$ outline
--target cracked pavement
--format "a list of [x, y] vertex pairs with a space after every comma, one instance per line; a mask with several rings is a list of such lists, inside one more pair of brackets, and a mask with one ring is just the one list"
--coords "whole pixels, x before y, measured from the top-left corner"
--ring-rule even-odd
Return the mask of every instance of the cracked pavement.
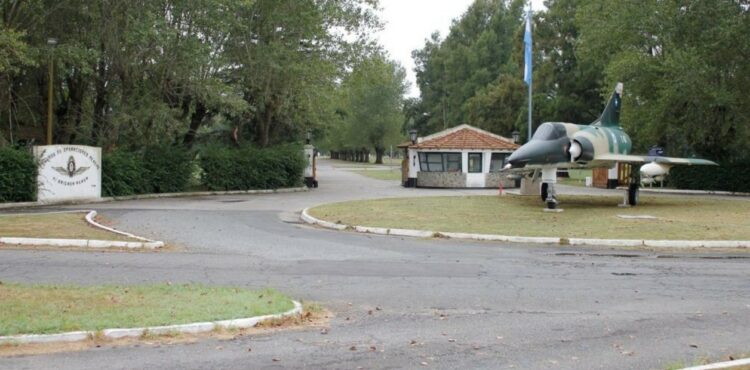
[[662, 369], [678, 360], [688, 364], [701, 357], [720, 358], [750, 350], [750, 255], [739, 253], [677, 253], [416, 239], [328, 231], [300, 224], [296, 219], [302, 208], [335, 201], [402, 196], [493, 194], [497, 191], [404, 189], [391, 182], [372, 180], [333, 166], [334, 162], [322, 161], [319, 172], [320, 189], [305, 193], [140, 200], [88, 206], [113, 221], [117, 228], [165, 241], [180, 248], [174, 251], [151, 253], [123, 253], [0, 249], [0, 282], [95, 284], [134, 284], [163, 282], [242, 286], [252, 288], [273, 287], [296, 298], [321, 303], [335, 315], [326, 334], [312, 328], [241, 337], [231, 340], [207, 339], [193, 344], [105, 346], [80, 352], [0, 358], [0, 369], [139, 369], [146, 368], [177, 369], [239, 368], [382, 369], [420, 368], [555, 369]]

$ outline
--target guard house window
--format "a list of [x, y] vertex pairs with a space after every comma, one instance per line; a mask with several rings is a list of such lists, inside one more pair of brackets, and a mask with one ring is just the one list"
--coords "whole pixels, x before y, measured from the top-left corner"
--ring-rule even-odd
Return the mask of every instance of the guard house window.
[[481, 173], [482, 171], [482, 153], [469, 153], [468, 156], [468, 172], [471, 173]]
[[490, 167], [490, 172], [498, 172], [503, 168], [504, 164], [505, 161], [508, 155], [507, 153], [492, 153]]
[[420, 171], [427, 172], [461, 172], [462, 168], [461, 162], [461, 153], [452, 153], [430, 152], [419, 152], [420, 166]]
[[461, 172], [462, 168], [462, 162], [461, 153], [444, 153], [446, 162], [446, 168], [447, 172]]

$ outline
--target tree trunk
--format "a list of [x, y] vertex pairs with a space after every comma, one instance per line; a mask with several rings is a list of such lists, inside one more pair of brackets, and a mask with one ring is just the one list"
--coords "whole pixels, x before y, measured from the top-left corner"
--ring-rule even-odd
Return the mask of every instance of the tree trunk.
[[271, 108], [268, 104], [266, 108], [262, 115], [262, 116], [258, 123], [258, 136], [257, 140], [260, 147], [264, 148], [268, 146], [270, 142], [270, 130], [272, 122], [273, 116]]
[[88, 84], [86, 80], [79, 71], [75, 71], [72, 76], [68, 77], [66, 80], [68, 87], [67, 101], [64, 104], [66, 110], [64, 121], [60, 120], [62, 127], [62, 134], [60, 140], [61, 143], [75, 143], [77, 132], [82, 121], [83, 111], [83, 102], [85, 91], [88, 91]]
[[384, 148], [376, 147], [375, 149], [376, 157], [375, 164], [383, 164], [383, 157], [385, 150]]
[[195, 110], [191, 116], [190, 124], [188, 132], [185, 135], [183, 139], [183, 144], [190, 147], [194, 141], [197, 131], [204, 120], [208, 112], [205, 106], [202, 102], [196, 102], [196, 106]]
[[[92, 142], [94, 145], [98, 145], [102, 134], [102, 130], [104, 129], [108, 103], [107, 98], [107, 68], [106, 63], [103, 57], [101, 57], [98, 62], [96, 68], [98, 73], [95, 84], [94, 115], [91, 136]], [[103, 54], [105, 50], [103, 42], [100, 47]]]

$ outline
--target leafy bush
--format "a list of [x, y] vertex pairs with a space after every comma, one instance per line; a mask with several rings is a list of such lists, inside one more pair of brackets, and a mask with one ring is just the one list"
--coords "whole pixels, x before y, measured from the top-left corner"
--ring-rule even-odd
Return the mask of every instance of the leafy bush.
[[143, 155], [143, 176], [147, 184], [147, 192], [152, 193], [169, 193], [182, 192], [187, 190], [193, 168], [192, 163], [192, 156], [188, 150], [182, 147], [176, 146], [152, 146], [145, 149]]
[[180, 147], [166, 146], [152, 146], [138, 152], [132, 152], [121, 150], [117, 150], [103, 155], [102, 178], [103, 196], [120, 196], [149, 193], [164, 193], [181, 192], [187, 189], [193, 166], [191, 154], [185, 149]]
[[200, 164], [202, 171], [202, 184], [211, 190], [233, 190], [272, 189], [299, 186], [301, 182], [305, 163], [301, 148], [293, 146], [287, 146], [264, 149], [258, 149], [250, 147], [232, 148], [213, 146], [206, 146], [200, 152]]
[[8, 148], [0, 148], [0, 202], [12, 202], [33, 201], [36, 199], [37, 187], [37, 165], [33, 156], [30, 152]]
[[737, 192], [750, 192], [750, 163], [736, 163], [734, 164], [722, 165], [718, 167], [712, 166], [676, 166], [671, 170], [669, 179], [672, 185], [680, 189], [703, 190], [711, 190]]
[[122, 196], [146, 193], [148, 187], [143, 175], [143, 163], [142, 156], [138, 153], [121, 150], [116, 150], [112, 152], [103, 154], [102, 163], [102, 182], [103, 196]]

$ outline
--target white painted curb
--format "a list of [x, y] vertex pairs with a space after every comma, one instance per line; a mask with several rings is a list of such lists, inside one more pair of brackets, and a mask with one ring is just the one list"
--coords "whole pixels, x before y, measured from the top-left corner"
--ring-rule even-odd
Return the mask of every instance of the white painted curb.
[[286, 312], [279, 314], [266, 315], [249, 318], [219, 321], [215, 322], [204, 322], [175, 325], [140, 328], [124, 328], [106, 329], [99, 332], [93, 331], [81, 331], [55, 334], [33, 335], [0, 336], [0, 344], [7, 343], [29, 344], [34, 343], [71, 342], [88, 340], [97, 337], [98, 333], [102, 337], [109, 339], [119, 339], [129, 337], [140, 337], [147, 334], [154, 334], [159, 335], [177, 333], [195, 334], [209, 332], [218, 328], [227, 329], [244, 329], [253, 327], [264, 321], [294, 316], [302, 313], [302, 306], [300, 302], [292, 301], [294, 308]]
[[384, 235], [404, 236], [422, 238], [447, 238], [463, 240], [494, 241], [517, 243], [549, 244], [570, 245], [595, 246], [630, 247], [675, 248], [750, 248], [750, 241], [729, 240], [725, 241], [721, 240], [706, 241], [697, 240], [652, 240], [630, 239], [593, 239], [549, 237], [531, 237], [485, 234], [462, 233], [422, 230], [398, 229], [392, 229], [352, 225], [336, 224], [318, 219], [309, 214], [309, 207], [301, 212], [301, 220], [309, 224], [318, 225], [322, 227], [337, 230], [353, 230], [357, 232]]
[[[693, 195], [715, 195], [732, 196], [743, 197], [750, 196], [750, 193], [742, 192], [721, 191], [707, 190], [698, 190], [678, 189], [656, 188], [641, 187], [640, 190], [641, 192], [654, 194], [670, 194]], [[618, 187], [617, 190], [627, 190], [627, 187]]]
[[730, 369], [742, 366], [750, 366], [750, 358], [745, 358], [747, 359], [743, 359], [725, 362], [716, 363], [705, 365], [693, 367], [685, 368], [681, 370], [709, 370]]
[[302, 213], [302, 220], [310, 224], [316, 224], [326, 228], [337, 230], [344, 230], [349, 226], [345, 225], [342, 225], [320, 220], [311, 216], [307, 213], [308, 209], [304, 209]]
[[66, 211], [62, 212], [50, 212], [53, 213], [67, 213], [88, 212], [84, 219], [92, 226], [110, 232], [136, 239], [141, 241], [136, 242], [97, 240], [73, 239], [45, 238], [5, 237], [0, 237], [0, 244], [23, 246], [44, 246], [67, 247], [96, 248], [109, 248], [113, 247], [135, 249], [154, 249], [164, 247], [164, 242], [152, 240], [114, 229], [97, 223], [94, 219], [97, 213], [96, 211]]
[[310, 189], [306, 187], [300, 187], [296, 188], [285, 188], [277, 189], [255, 190], [225, 191], [192, 192], [176, 193], [143, 194], [139, 195], [110, 197], [92, 199], [84, 199], [71, 201], [51, 202], [37, 202], [0, 203], [0, 209], [26, 208], [65, 205], [90, 204], [104, 203], [116, 201], [138, 200], [147, 199], [172, 198], [202, 196], [233, 195], [243, 195], [264, 194], [283, 193], [306, 192]]
[[[164, 247], [164, 242], [152, 240], [129, 233], [121, 231], [102, 225], [98, 223], [93, 219], [97, 216], [97, 212], [92, 210], [87, 214], [85, 218], [88, 223], [93, 226], [107, 231], [143, 241], [139, 243], [137, 242], [134, 243], [130, 242], [127, 243], [127, 248], [149, 248], [151, 249]], [[121, 245], [115, 245], [123, 242], [106, 242], [113, 244], [109, 246], [117, 247]], [[132, 247], [128, 245], [135, 245], [140, 243], [140, 247]], [[93, 245], [89, 245], [93, 247]]]

